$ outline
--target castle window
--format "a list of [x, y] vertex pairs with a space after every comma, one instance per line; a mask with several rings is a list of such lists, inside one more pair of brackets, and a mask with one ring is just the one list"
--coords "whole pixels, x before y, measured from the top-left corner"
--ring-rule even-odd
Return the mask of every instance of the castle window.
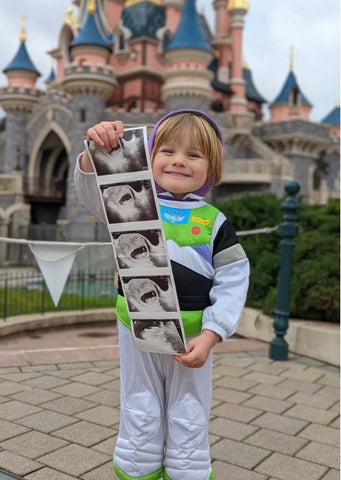
[[79, 110], [79, 119], [81, 123], [85, 123], [86, 121], [86, 110], [83, 108]]
[[115, 32], [114, 36], [115, 40], [114, 45], [114, 52], [117, 54], [123, 53], [127, 53], [128, 49], [128, 43], [131, 36], [131, 32], [130, 30], [123, 26], [122, 21], [120, 21]]
[[167, 46], [170, 40], [172, 35], [170, 31], [168, 30], [167, 26], [163, 26], [163, 27], [158, 29], [156, 32], [156, 37], [158, 40], [158, 49], [160, 53], [161, 53], [165, 52]]
[[299, 89], [296, 87], [295, 86], [291, 92], [291, 96], [290, 94], [291, 100], [291, 104], [295, 106], [299, 105], [301, 102], [301, 97]]

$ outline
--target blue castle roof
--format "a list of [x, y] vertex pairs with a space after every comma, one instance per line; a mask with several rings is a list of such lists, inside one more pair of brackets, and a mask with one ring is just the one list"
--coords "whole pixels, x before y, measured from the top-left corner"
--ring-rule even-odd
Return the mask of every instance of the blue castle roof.
[[301, 97], [301, 103], [307, 105], [312, 106], [301, 90], [298, 84], [295, 74], [291, 71], [290, 71], [286, 79], [283, 87], [279, 94], [272, 103], [272, 105], [279, 104], [283, 104], [289, 103], [289, 100], [290, 94], [295, 88], [299, 90]]
[[49, 83], [54, 81], [56, 77], [55, 78], [55, 73], [53, 68], [51, 68], [49, 75], [46, 80], [46, 83]]
[[333, 125], [340, 125], [340, 106], [336, 106], [321, 122], [321, 123]]
[[148, 1], [143, 1], [125, 8], [123, 9], [122, 18], [123, 25], [131, 31], [131, 38], [137, 38], [143, 36], [154, 39], [156, 39], [156, 32], [165, 25], [165, 6], [160, 6]]
[[71, 42], [71, 46], [88, 45], [93, 45], [111, 49], [113, 44], [113, 40], [112, 36], [107, 35], [103, 30], [100, 22], [96, 14], [88, 14], [83, 26], [80, 30], [78, 36]]
[[246, 83], [246, 95], [247, 99], [255, 101], [259, 103], [265, 103], [266, 101], [258, 91], [255, 86], [253, 81], [251, 69], [244, 67], [243, 70], [243, 78]]
[[40, 72], [36, 68], [31, 59], [27, 51], [26, 46], [24, 41], [22, 41], [16, 54], [12, 61], [10, 63], [3, 71], [5, 73], [12, 70], [23, 70], [32, 72], [40, 76]]
[[212, 48], [205, 37], [201, 27], [195, 5], [195, 0], [185, 0], [180, 21], [176, 31], [170, 40], [166, 48], [167, 51], [175, 49], [185, 48], [205, 50], [211, 52]]

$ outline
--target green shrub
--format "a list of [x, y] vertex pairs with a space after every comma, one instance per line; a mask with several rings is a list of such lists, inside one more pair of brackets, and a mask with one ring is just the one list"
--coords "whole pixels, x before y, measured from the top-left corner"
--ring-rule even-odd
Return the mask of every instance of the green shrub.
[[[340, 309], [339, 256], [340, 202], [332, 199], [326, 206], [301, 205], [297, 212], [297, 223], [299, 227], [299, 234], [295, 239], [296, 244], [294, 248], [290, 294], [290, 316], [305, 319], [314, 319], [338, 322]], [[240, 241], [249, 257], [251, 269], [249, 292], [247, 302], [247, 306], [263, 309], [265, 313], [272, 315], [276, 305], [277, 288], [281, 251], [280, 243], [281, 239], [278, 231], [270, 234], [261, 234], [239, 237]], [[249, 230], [279, 225], [283, 220], [284, 212], [281, 208], [282, 199], [277, 199], [273, 194], [251, 195], [231, 199], [217, 205], [231, 221], [237, 231]]]

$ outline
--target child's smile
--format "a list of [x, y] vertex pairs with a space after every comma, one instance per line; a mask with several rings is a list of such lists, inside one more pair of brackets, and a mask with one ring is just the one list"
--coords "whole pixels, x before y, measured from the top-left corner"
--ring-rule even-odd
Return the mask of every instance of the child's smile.
[[166, 144], [161, 145], [154, 158], [153, 165], [153, 173], [155, 182], [163, 188], [171, 193], [177, 198], [182, 198], [188, 193], [196, 191], [206, 183], [208, 174], [209, 162], [199, 147], [194, 147], [188, 142], [181, 144], [170, 142]]

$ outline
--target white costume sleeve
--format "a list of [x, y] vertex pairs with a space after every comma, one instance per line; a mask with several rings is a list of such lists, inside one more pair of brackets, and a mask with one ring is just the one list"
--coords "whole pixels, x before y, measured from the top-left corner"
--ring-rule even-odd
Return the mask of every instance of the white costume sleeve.
[[97, 218], [102, 222], [105, 223], [106, 221], [103, 204], [99, 191], [96, 180], [96, 175], [94, 172], [90, 173], [85, 172], [80, 169], [79, 161], [83, 153], [78, 156], [76, 162], [74, 174], [74, 179], [75, 189], [80, 202]]
[[215, 236], [213, 251], [213, 265], [215, 273], [212, 287], [210, 291], [210, 297], [211, 305], [204, 310], [202, 322], [202, 329], [207, 329], [213, 331], [219, 335], [223, 341], [235, 333], [245, 303], [249, 284], [250, 266], [244, 250], [238, 241], [232, 226], [225, 216], [220, 212], [217, 222], [219, 229]]

